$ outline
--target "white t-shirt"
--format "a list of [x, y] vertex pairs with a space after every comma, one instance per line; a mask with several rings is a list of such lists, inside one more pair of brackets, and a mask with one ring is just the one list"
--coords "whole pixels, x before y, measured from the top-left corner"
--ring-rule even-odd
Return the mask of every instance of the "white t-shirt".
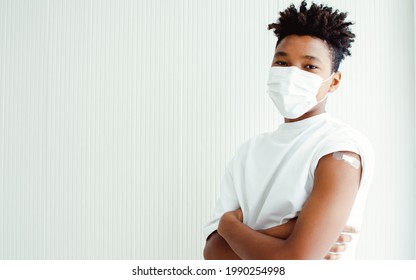
[[[320, 158], [328, 154], [338, 151], [350, 151], [360, 155], [362, 167], [362, 177], [355, 201], [348, 220], [346, 224], [360, 228], [366, 198], [374, 168], [374, 157], [372, 147], [366, 137], [346, 124], [332, 117], [327, 112], [297, 122], [281, 124], [275, 131], [261, 134], [254, 137], [242, 144], [233, 158], [227, 166], [221, 182], [221, 191], [214, 210], [212, 219], [204, 228], [204, 234], [206, 238], [217, 229], [220, 217], [226, 212], [241, 208], [243, 213], [243, 223], [256, 230], [264, 229], [283, 224], [293, 218], [298, 216], [313, 187], [314, 176], [316, 167]], [[343, 255], [343, 259], [354, 259], [356, 241], [359, 236], [354, 236], [347, 250]]]

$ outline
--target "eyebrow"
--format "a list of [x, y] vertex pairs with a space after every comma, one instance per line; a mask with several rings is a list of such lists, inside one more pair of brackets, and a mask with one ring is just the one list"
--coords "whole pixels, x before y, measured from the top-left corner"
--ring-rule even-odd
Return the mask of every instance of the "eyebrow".
[[323, 62], [317, 57], [315, 57], [310, 55], [306, 55], [302, 57], [305, 58], [305, 59], [314, 61]]
[[[306, 55], [302, 57], [302, 58], [313, 61], [317, 61], [322, 63], [322, 61], [317, 57], [310, 55]], [[279, 51], [275, 53], [274, 58], [279, 57], [277, 56], [284, 57], [289, 57], [288, 53], [280, 51]]]
[[286, 52], [278, 51], [280, 52], [276, 52], [274, 56], [274, 58], [278, 56], [288, 57], [288, 54]]

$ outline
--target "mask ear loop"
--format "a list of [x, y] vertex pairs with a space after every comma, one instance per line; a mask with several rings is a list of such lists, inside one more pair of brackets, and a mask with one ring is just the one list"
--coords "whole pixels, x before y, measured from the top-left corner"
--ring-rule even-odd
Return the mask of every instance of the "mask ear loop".
[[327, 93], [324, 98], [320, 99], [322, 100], [317, 101], [317, 105], [318, 104], [322, 102], [326, 99], [327, 99], [328, 95], [328, 93]]
[[[323, 80], [321, 84], [327, 82], [329, 80], [334, 76], [335, 72], [333, 72], [327, 79]], [[317, 105], [318, 104], [325, 100], [326, 99], [327, 99], [329, 93], [327, 93], [324, 98], [320, 99], [322, 100], [317, 101]]]
[[333, 72], [328, 78], [322, 81], [322, 83], [324, 83], [329, 80], [334, 76], [335, 72]]

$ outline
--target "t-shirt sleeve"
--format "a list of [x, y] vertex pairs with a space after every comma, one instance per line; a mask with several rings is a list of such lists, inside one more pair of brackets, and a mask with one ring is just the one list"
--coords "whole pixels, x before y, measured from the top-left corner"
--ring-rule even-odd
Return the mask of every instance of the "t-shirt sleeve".
[[226, 168], [223, 176], [221, 182], [220, 191], [220, 195], [216, 202], [216, 204], [212, 216], [211, 220], [204, 226], [203, 231], [206, 240], [210, 234], [217, 230], [220, 219], [224, 213], [235, 210], [239, 208], [239, 204], [235, 189], [235, 188], [230, 168], [232, 160]]
[[344, 130], [344, 133], [335, 134], [322, 141], [315, 154], [312, 160], [311, 166], [310, 170], [312, 177], [319, 161], [323, 156], [336, 152], [341, 151], [347, 151], [352, 152], [357, 154], [361, 156], [362, 174], [360, 184], [360, 188], [363, 186], [368, 187], [370, 181], [373, 175], [374, 167], [374, 154], [373, 149], [370, 143], [366, 137], [360, 133], [353, 131], [348, 131], [346, 134]]

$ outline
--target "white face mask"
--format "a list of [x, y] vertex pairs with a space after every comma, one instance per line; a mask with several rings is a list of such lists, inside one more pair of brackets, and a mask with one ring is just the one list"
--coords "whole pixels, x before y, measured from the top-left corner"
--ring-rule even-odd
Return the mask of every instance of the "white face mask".
[[269, 74], [268, 84], [268, 93], [270, 97], [283, 117], [290, 119], [295, 119], [303, 115], [319, 103], [326, 99], [327, 95], [318, 102], [316, 97], [322, 84], [330, 79], [335, 74], [333, 73], [328, 79], [324, 80], [318, 75], [305, 71], [293, 66], [289, 67], [271, 67]]

